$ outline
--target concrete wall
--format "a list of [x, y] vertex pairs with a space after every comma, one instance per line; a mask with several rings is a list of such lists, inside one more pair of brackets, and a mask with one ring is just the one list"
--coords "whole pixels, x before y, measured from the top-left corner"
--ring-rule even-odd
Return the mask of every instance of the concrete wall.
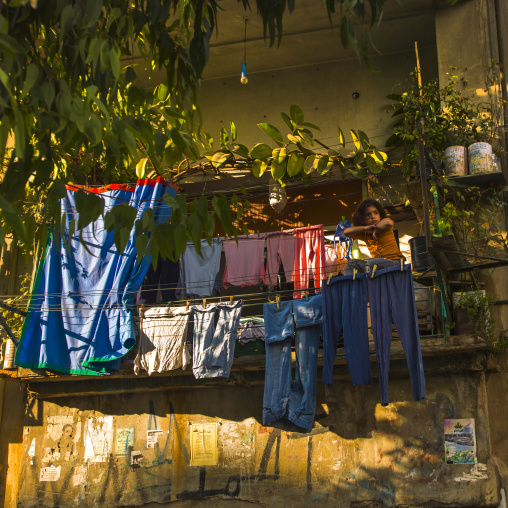
[[[207, 500], [215, 506], [242, 506], [248, 503], [293, 507], [328, 504], [334, 506], [498, 506], [501, 481], [499, 461], [491, 445], [484, 356], [480, 353], [445, 359], [425, 358], [427, 398], [420, 402], [413, 402], [405, 361], [392, 361], [389, 406], [380, 406], [377, 379], [371, 386], [352, 388], [347, 375], [339, 376], [331, 390], [318, 385], [317, 421], [312, 432], [303, 434], [288, 426], [264, 427], [260, 424], [263, 395], [263, 386], [240, 386], [158, 391], [90, 397], [64, 397], [47, 401], [35, 400], [27, 412], [23, 434], [21, 474], [19, 480], [18, 505], [24, 507], [61, 506], [145, 506], [151, 503], [174, 503], [178, 506], [197, 506], [198, 501]], [[452, 418], [475, 418], [478, 465], [450, 465], [445, 462], [443, 420]], [[161, 432], [150, 445], [147, 433], [156, 429]], [[344, 368], [336, 365], [335, 372], [345, 374]]]
[[[203, 115], [203, 128], [216, 138], [223, 125], [229, 132], [229, 121], [234, 121], [238, 130], [238, 140], [249, 147], [258, 142], [271, 142], [269, 138], [255, 124], [262, 122], [272, 123], [285, 134], [289, 131], [280, 116], [281, 111], [288, 114], [291, 104], [299, 104], [305, 115], [305, 120], [317, 124], [322, 132], [316, 132], [316, 137], [328, 146], [335, 148], [338, 144], [338, 125], [345, 132], [347, 142], [351, 142], [349, 129], [364, 130], [372, 142], [382, 149], [388, 136], [388, 128], [393, 122], [392, 116], [393, 111], [392, 102], [385, 96], [403, 91], [399, 85], [403, 85], [416, 65], [414, 46], [396, 53], [374, 57], [372, 64], [376, 72], [372, 72], [353, 58], [341, 61], [304, 66], [290, 69], [259, 72], [252, 76], [247, 85], [241, 85], [237, 76], [204, 81], [198, 96]], [[425, 47], [420, 50], [421, 63], [426, 79], [437, 77], [436, 47]], [[353, 98], [354, 91], [360, 94], [358, 99]]]

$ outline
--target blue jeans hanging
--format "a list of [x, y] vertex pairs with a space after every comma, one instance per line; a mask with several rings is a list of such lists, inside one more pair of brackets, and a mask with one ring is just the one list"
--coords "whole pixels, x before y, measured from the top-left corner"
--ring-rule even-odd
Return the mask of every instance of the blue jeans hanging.
[[412, 385], [414, 400], [422, 400], [425, 396], [425, 383], [417, 315], [411, 269], [411, 265], [405, 265], [402, 271], [399, 267], [392, 267], [377, 271], [373, 278], [367, 277], [370, 304], [372, 327], [375, 342], [382, 406], [388, 405], [388, 378], [390, 351], [392, 336], [392, 319], [396, 326], [407, 361]]
[[[278, 309], [276, 304], [264, 304], [266, 359], [266, 366], [263, 408], [263, 425], [267, 425], [284, 417], [296, 425], [308, 431], [312, 430], [315, 412], [317, 375], [317, 358], [322, 325], [322, 295], [312, 296], [308, 301], [304, 299], [300, 300], [280, 302]], [[293, 336], [295, 341], [296, 368], [294, 382], [292, 378], [291, 348]]]
[[333, 366], [336, 354], [339, 336], [343, 333], [345, 354], [353, 386], [365, 385], [372, 382], [369, 350], [367, 316], [367, 283], [365, 274], [359, 272], [354, 280], [352, 275], [341, 276], [332, 278], [329, 282], [323, 281], [322, 287], [323, 301], [323, 382], [332, 387], [333, 382]]

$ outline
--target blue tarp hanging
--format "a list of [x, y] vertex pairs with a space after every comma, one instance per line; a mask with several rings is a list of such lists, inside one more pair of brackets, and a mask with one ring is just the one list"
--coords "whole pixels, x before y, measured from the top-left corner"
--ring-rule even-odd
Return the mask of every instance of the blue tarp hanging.
[[[123, 253], [119, 254], [115, 246], [113, 233], [105, 230], [103, 216], [82, 230], [82, 235], [86, 248], [81, 244], [79, 230], [71, 237], [69, 252], [65, 247], [58, 233], [53, 235], [48, 245], [45, 258], [41, 263], [33, 289], [33, 294], [25, 320], [16, 356], [16, 365], [28, 368], [45, 368], [73, 374], [109, 374], [119, 369], [120, 359], [135, 345], [135, 340], [132, 311], [135, 295], [149, 267], [146, 257], [138, 264], [134, 228]], [[105, 202], [105, 212], [114, 206], [125, 203], [137, 209], [138, 220], [146, 209], [153, 209], [156, 223], [167, 222], [171, 209], [162, 198], [165, 193], [175, 198], [178, 188], [166, 184], [162, 178], [155, 180], [138, 180], [136, 186], [114, 185], [85, 191], [99, 193]], [[67, 195], [61, 202], [61, 212], [65, 214], [65, 237], [68, 242], [70, 221], [78, 218], [75, 205], [75, 196], [80, 187], [68, 186]]]

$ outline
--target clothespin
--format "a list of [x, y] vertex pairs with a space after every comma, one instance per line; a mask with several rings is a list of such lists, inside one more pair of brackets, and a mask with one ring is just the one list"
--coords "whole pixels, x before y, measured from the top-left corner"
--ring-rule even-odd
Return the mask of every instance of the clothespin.
[[309, 299], [309, 295], [307, 291], [306, 290], [304, 294], [305, 294], [306, 301], [310, 300]]
[[357, 272], [357, 269], [355, 268], [353, 268], [353, 280], [355, 280]]
[[233, 303], [233, 297], [231, 294], [230, 299], [230, 305], [234, 304]]
[[375, 264], [374, 263], [372, 271], [371, 278], [373, 278], [376, 270], [377, 270], [377, 265]]
[[403, 258], [400, 258], [400, 263], [401, 273], [403, 270], [404, 266], [404, 262]]
[[307, 228], [310, 228], [310, 223], [308, 223]]
[[144, 304], [141, 304], [141, 317], [144, 318], [145, 311], [145, 307]]
[[203, 299], [202, 302], [203, 308], [206, 308], [206, 299]]
[[280, 274], [277, 275], [278, 279], [278, 285], [280, 289], [281, 287], [281, 278]]
[[186, 301], [186, 311], [190, 310], [189, 309], [190, 303], [189, 301]]
[[333, 275], [331, 272], [328, 276], [327, 281], [327, 285], [329, 284], [331, 279]]
[[281, 233], [283, 230], [283, 226], [281, 226]]
[[280, 296], [278, 295], [276, 295], [276, 303], [278, 310], [279, 308]]

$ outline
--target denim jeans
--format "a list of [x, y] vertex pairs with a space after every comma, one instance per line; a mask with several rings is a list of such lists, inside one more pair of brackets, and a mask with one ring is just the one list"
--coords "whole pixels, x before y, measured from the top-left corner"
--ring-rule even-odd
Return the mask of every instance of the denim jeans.
[[[238, 300], [231, 305], [223, 303], [210, 304], [205, 308], [198, 306], [192, 306], [194, 323], [193, 344], [193, 371], [195, 378], [229, 377], [234, 355], [234, 351], [238, 328], [244, 300]], [[219, 310], [219, 318], [215, 327], [215, 310]]]
[[371, 258], [366, 260], [356, 259], [350, 259], [347, 264], [343, 275], [353, 275], [353, 269], [356, 269], [358, 273], [367, 273], [371, 272], [373, 265], [377, 265], [377, 269], [383, 269], [388, 267], [392, 267], [399, 262], [398, 261], [394, 261], [383, 258]]
[[328, 282], [323, 280], [323, 382], [330, 386], [333, 386], [333, 366], [336, 354], [338, 341], [341, 334], [343, 334], [345, 354], [353, 386], [365, 385], [372, 383], [369, 347], [367, 317], [367, 289], [366, 274], [358, 273], [353, 281], [352, 275], [334, 277]]
[[[280, 302], [279, 307], [273, 303], [264, 304], [266, 364], [263, 410], [263, 425], [267, 425], [282, 418], [286, 418], [296, 425], [308, 431], [312, 430], [315, 412], [317, 376], [317, 358], [322, 325], [322, 296], [318, 295], [310, 298], [292, 301]], [[296, 362], [295, 379], [292, 380], [291, 346], [294, 335]]]
[[377, 272], [373, 278], [368, 276], [367, 280], [370, 302], [372, 329], [375, 343], [382, 404], [385, 407], [388, 403], [388, 378], [390, 351], [392, 336], [392, 319], [396, 326], [407, 361], [412, 385], [414, 400], [422, 400], [425, 396], [425, 384], [417, 314], [411, 269], [411, 265], [405, 265], [402, 271], [397, 267], [391, 267]]

